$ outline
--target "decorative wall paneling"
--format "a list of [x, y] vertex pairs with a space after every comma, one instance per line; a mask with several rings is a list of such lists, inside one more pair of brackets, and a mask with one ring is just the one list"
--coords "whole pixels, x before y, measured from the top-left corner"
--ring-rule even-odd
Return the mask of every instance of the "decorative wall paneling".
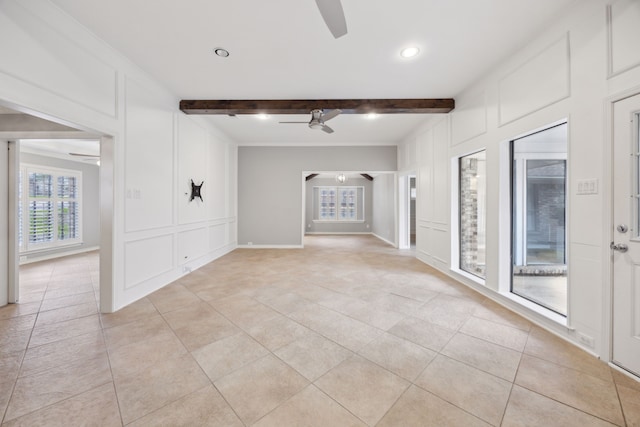
[[569, 34], [565, 33], [562, 37], [501, 78], [499, 82], [499, 122], [501, 126], [532, 113], [570, 96], [571, 90], [570, 47]]
[[[179, 278], [188, 270], [197, 268], [235, 248], [236, 234], [237, 148], [221, 133], [199, 117], [185, 117], [177, 108], [178, 100], [129, 60], [100, 40], [47, 0], [3, 0], [0, 4], [0, 96], [2, 102], [41, 117], [97, 134], [112, 136], [113, 181], [104, 187], [113, 186], [113, 197], [100, 198], [113, 204], [112, 241], [112, 270], [100, 277], [113, 278], [113, 296], [101, 291], [102, 301], [109, 301], [106, 311], [117, 310]], [[205, 181], [205, 202], [198, 208], [187, 205], [178, 190], [182, 179], [191, 178]], [[180, 255], [187, 256], [187, 262], [177, 260]], [[7, 202], [0, 200], [0, 210]]]
[[174, 113], [167, 107], [161, 108], [162, 102], [152, 89], [130, 78], [125, 77], [125, 174], [125, 232], [132, 232], [165, 227], [173, 225], [174, 185], [173, 171], [174, 167]]
[[465, 104], [458, 110], [451, 112], [452, 146], [454, 146], [479, 136], [487, 132], [488, 125], [487, 120], [487, 106], [486, 91], [483, 90], [471, 95], [464, 100]]
[[[638, 49], [637, 42], [640, 38], [640, 2], [632, 0], [617, 0], [607, 6], [607, 32], [608, 38], [607, 42], [608, 52], [608, 77], [610, 78], [640, 66], [640, 49]], [[635, 40], [636, 43], [629, 43], [629, 40]]]
[[[76, 39], [71, 38], [58, 28], [52, 27], [49, 20], [32, 13], [28, 7], [29, 2], [3, 1], [0, 8], [0, 49], [2, 56], [0, 63], [0, 71], [39, 89], [64, 98], [104, 115], [115, 118], [117, 113], [117, 87], [118, 73], [115, 67], [96, 56], [89, 50], [79, 45]], [[37, 67], [32, 63], [37, 57]]]
[[125, 274], [124, 289], [131, 289], [144, 283], [162, 274], [170, 272], [174, 268], [175, 262], [173, 254], [174, 250], [175, 241], [173, 233], [162, 235], [154, 236], [133, 241], [126, 242], [124, 246], [126, 263], [125, 264]]

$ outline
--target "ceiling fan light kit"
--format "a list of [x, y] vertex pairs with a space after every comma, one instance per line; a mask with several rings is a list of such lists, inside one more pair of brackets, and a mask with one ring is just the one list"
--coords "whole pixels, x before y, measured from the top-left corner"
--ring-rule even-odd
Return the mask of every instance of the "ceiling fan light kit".
[[308, 124], [308, 128], [321, 130], [327, 133], [332, 133], [335, 131], [333, 129], [325, 124], [325, 122], [334, 118], [338, 116], [342, 111], [338, 109], [335, 109], [325, 114], [322, 109], [315, 109], [311, 111], [311, 119], [308, 123], [306, 122], [278, 122], [281, 124]]

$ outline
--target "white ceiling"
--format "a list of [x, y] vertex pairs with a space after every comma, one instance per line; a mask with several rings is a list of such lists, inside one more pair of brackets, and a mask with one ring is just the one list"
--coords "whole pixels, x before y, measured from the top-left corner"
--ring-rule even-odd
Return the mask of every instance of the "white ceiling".
[[[516, 50], [575, 0], [342, 0], [349, 34], [335, 40], [326, 27], [314, 0], [232, 0], [153, 0], [52, 0], [86, 27], [139, 65], [181, 99], [326, 99], [349, 98], [453, 98], [502, 59]], [[425, 116], [389, 115], [380, 120], [364, 124], [361, 116], [342, 115], [331, 122], [335, 134], [311, 130], [302, 125], [277, 125], [278, 120], [306, 120], [301, 116], [275, 116], [261, 123], [251, 117], [215, 117], [211, 118], [221, 130], [241, 143], [396, 143], [422, 122]], [[404, 59], [399, 56], [400, 49], [410, 45], [418, 46], [422, 51], [417, 58]], [[212, 53], [217, 46], [231, 51], [229, 58], [221, 58]]]

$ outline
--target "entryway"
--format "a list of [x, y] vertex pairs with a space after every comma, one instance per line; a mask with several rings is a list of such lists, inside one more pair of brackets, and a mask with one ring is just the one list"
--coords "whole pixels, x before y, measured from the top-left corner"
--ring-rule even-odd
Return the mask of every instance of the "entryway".
[[[92, 249], [96, 259], [100, 258], [100, 268], [94, 268], [93, 277], [82, 281], [90, 292], [101, 281], [100, 293], [101, 311], [109, 313], [112, 309], [112, 288], [111, 227], [113, 215], [113, 139], [90, 132], [42, 118], [23, 108], [11, 106], [13, 108], [0, 107], [2, 125], [0, 136], [8, 150], [1, 160], [8, 165], [0, 180], [1, 193], [6, 195], [0, 207], [4, 211], [0, 218], [0, 223], [8, 224], [6, 238], [0, 251], [3, 276], [0, 282], [0, 306], [9, 303], [29, 304], [33, 298], [42, 298], [42, 292], [30, 295], [28, 287], [41, 285], [38, 280], [31, 281], [19, 274], [19, 264], [36, 259], [45, 259], [69, 253], [82, 253]], [[90, 224], [90, 228], [83, 227], [82, 216], [86, 217], [85, 225]], [[94, 152], [89, 153], [89, 143], [93, 143]], [[98, 258], [98, 246], [103, 250]], [[28, 151], [21, 154], [21, 146]], [[101, 159], [102, 167], [95, 166]], [[67, 275], [67, 284], [73, 282]], [[21, 296], [23, 283], [25, 292]]]
[[398, 180], [398, 199], [399, 207], [398, 211], [399, 241], [399, 249], [415, 249], [416, 245], [416, 213], [417, 199], [416, 176], [412, 172], [407, 175], [400, 176]]
[[640, 93], [613, 103], [613, 169], [612, 173], [613, 191], [613, 224], [611, 248], [613, 279], [613, 344], [612, 361], [617, 365], [635, 374], [640, 376], [640, 139], [639, 135], [640, 125]]

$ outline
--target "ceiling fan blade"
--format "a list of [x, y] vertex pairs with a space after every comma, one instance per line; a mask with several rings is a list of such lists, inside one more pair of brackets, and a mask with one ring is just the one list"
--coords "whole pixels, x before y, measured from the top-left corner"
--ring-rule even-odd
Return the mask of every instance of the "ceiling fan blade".
[[343, 112], [339, 109], [334, 109], [325, 114], [322, 115], [322, 118], [324, 122], [325, 122], [334, 118]]
[[334, 130], [330, 127], [326, 125], [323, 125], [322, 128], [323, 131], [330, 134], [334, 132]]
[[347, 34], [347, 27], [344, 12], [340, 0], [316, 0], [316, 3], [321, 14], [328, 28], [336, 39]]
[[100, 155], [89, 154], [77, 153], [69, 152], [68, 154], [72, 156], [85, 157], [100, 157]]

